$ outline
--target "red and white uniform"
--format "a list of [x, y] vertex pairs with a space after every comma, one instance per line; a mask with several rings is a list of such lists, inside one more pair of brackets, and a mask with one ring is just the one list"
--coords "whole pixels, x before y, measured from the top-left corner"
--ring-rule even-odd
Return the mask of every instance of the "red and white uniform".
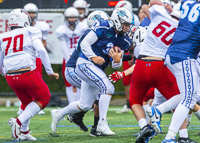
[[60, 41], [61, 46], [61, 50], [63, 54], [63, 65], [62, 70], [63, 76], [65, 80], [65, 85], [67, 86], [71, 86], [67, 81], [65, 77], [65, 65], [67, 61], [68, 61], [76, 47], [78, 41], [83, 32], [88, 28], [86, 24], [84, 24], [81, 22], [79, 22], [76, 26], [73, 32], [69, 27], [68, 27], [66, 23], [65, 23], [57, 28], [56, 31], [57, 37]]
[[[170, 71], [164, 64], [164, 61], [147, 61], [139, 59], [136, 60], [136, 65], [133, 72], [131, 85], [130, 90], [130, 97], [129, 101], [131, 106], [135, 104], [139, 104], [142, 105], [142, 102], [144, 97], [149, 90], [150, 88], [154, 87], [158, 89], [163, 96], [167, 99], [169, 99], [175, 95], [180, 94], [177, 84], [176, 80], [174, 76]], [[162, 6], [157, 5], [153, 5], [149, 10], [151, 23], [148, 28], [146, 38], [145, 36], [144, 41], [140, 50], [140, 56], [147, 56], [163, 58], [164, 59], [165, 54], [167, 50], [167, 49], [171, 43], [173, 35], [179, 22], [172, 19], [167, 10]]]
[[[47, 36], [49, 32], [50, 28], [49, 24], [43, 21], [36, 21], [35, 25], [32, 27], [35, 27], [41, 30], [42, 34], [42, 40], [46, 40]], [[37, 69], [41, 76], [42, 76], [42, 63], [40, 58], [38, 56], [36, 59], [36, 65]]]
[[36, 51], [39, 55], [45, 68], [46, 72], [50, 75], [54, 73], [51, 67], [49, 58], [47, 53], [41, 41], [42, 35], [41, 31], [39, 29], [32, 27], [26, 27], [24, 28], [20, 28], [12, 30], [13, 31], [6, 32], [0, 35], [0, 69], [3, 65], [6, 74], [9, 71], [14, 71], [26, 68], [31, 68], [31, 70], [24, 73], [7, 74], [6, 79], [10, 87], [13, 89], [22, 103], [21, 108], [23, 111], [27, 105], [34, 100], [39, 102], [45, 107], [48, 103], [50, 99], [50, 93], [48, 87], [45, 83], [40, 75], [36, 69], [35, 61], [37, 56]]

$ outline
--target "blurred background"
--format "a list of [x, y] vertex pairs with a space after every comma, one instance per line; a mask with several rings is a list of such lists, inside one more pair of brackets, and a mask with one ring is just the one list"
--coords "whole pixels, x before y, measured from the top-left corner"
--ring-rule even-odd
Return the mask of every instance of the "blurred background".
[[[47, 75], [43, 67], [43, 78], [49, 87], [52, 97], [58, 97], [61, 99], [66, 100], [64, 80], [62, 76], [62, 63], [63, 59], [60, 47], [60, 43], [56, 36], [55, 29], [64, 23], [64, 17], [63, 13], [65, 9], [73, 5], [74, 0], [0, 0], [0, 34], [9, 30], [7, 26], [6, 27], [7, 22], [7, 18], [9, 13], [12, 9], [19, 8], [23, 8], [25, 4], [29, 3], [33, 3], [37, 5], [39, 9], [38, 20], [46, 21], [50, 26], [50, 31], [47, 37], [47, 46], [48, 52], [52, 66], [55, 72], [59, 72], [60, 76], [59, 80], [51, 80]], [[7, 101], [9, 106], [9, 100], [12, 107], [15, 103], [16, 107], [18, 104], [17, 102], [18, 100], [14, 92], [8, 85], [4, 77], [0, 76], [0, 106], [5, 106]], [[89, 13], [95, 10], [105, 10], [110, 16], [114, 8], [118, 1], [108, 0], [86, 0], [90, 5], [89, 9]], [[115, 83], [115, 93], [114, 98], [124, 98], [125, 91], [121, 80]], [[138, 15], [138, 9], [144, 4], [148, 4], [150, 0], [129, 0], [132, 4], [133, 10], [132, 8], [134, 14]], [[107, 76], [115, 71], [109, 66], [106, 70]], [[125, 103], [116, 103], [119, 105], [123, 105]], [[176, 2], [178, 0], [173, 0]], [[122, 69], [119, 70], [122, 71]]]

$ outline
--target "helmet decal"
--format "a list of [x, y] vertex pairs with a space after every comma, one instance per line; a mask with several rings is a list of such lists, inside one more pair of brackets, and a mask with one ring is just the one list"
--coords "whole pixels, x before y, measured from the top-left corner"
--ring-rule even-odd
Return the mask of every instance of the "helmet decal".
[[123, 4], [118, 7], [122, 7], [126, 5], [128, 3], [123, 3]]
[[92, 19], [97, 20], [105, 20], [98, 14], [97, 14], [93, 16]]
[[125, 11], [123, 10], [121, 10], [118, 12], [119, 16], [120, 16], [124, 17], [125, 15], [128, 19], [128, 16], [127, 16]]

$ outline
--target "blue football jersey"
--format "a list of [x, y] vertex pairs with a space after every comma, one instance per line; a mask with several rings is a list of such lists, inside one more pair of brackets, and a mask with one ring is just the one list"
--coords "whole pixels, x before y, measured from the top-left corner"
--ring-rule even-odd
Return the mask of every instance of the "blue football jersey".
[[199, 18], [200, 3], [197, 2], [193, 0], [183, 0], [181, 4], [180, 11], [181, 9], [181, 14], [178, 27], [175, 32], [172, 42], [166, 54], [170, 56], [171, 62], [173, 64], [188, 59], [196, 59], [200, 50], [200, 16]]
[[[119, 47], [126, 52], [129, 48], [131, 44], [132, 41], [131, 40], [128, 36], [121, 35], [116, 33], [114, 29], [113, 24], [111, 21], [105, 20], [97, 20], [99, 21], [95, 21], [94, 25], [92, 26], [92, 30], [94, 31], [98, 38], [98, 39], [95, 43], [91, 45], [93, 52], [98, 56], [102, 56], [100, 57], [104, 58], [105, 62], [103, 65], [99, 65], [94, 63], [96, 66], [103, 70], [107, 67], [110, 61], [109, 53], [109, 49], [114, 46], [118, 46]], [[80, 57], [81, 57], [88, 60], [88, 58], [82, 53], [81, 52]]]
[[70, 58], [67, 62], [65, 66], [68, 67], [74, 67], [75, 69], [76, 65], [76, 62], [79, 57], [80, 51], [81, 53], [80, 44], [81, 42], [84, 38], [91, 30], [92, 29], [87, 29], [87, 31], [86, 29], [82, 35], [79, 40], [76, 48], [72, 54]]
[[145, 17], [142, 21], [139, 26], [145, 27], [147, 29], [151, 22], [151, 20], [147, 17]]

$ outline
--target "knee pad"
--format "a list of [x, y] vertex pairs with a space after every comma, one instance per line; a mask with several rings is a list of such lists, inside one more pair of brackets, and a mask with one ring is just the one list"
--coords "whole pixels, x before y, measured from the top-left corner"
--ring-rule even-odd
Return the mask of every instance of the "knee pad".
[[99, 105], [99, 100], [95, 100], [94, 105], [95, 103], [98, 107]]
[[106, 94], [110, 94], [113, 95], [115, 90], [114, 85], [113, 84], [109, 84], [111, 85], [107, 86], [106, 90]]
[[81, 110], [85, 112], [90, 110], [92, 108], [92, 104], [91, 106], [80, 104], [82, 103], [78, 102], [78, 106]]

